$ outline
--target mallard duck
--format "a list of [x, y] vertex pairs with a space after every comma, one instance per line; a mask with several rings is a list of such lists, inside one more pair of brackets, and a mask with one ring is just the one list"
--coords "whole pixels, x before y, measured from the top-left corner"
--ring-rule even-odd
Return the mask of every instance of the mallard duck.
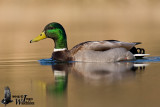
[[[31, 40], [30, 43], [37, 42], [43, 39], [50, 38], [54, 40], [55, 46], [54, 51], [52, 54], [52, 58], [53, 60], [62, 61], [73, 61], [92, 62], [113, 62], [125, 60], [130, 60], [135, 59], [135, 57], [138, 53], [137, 48], [134, 46], [142, 43], [138, 42], [132, 42], [134, 43], [122, 42], [117, 40], [113, 40], [95, 41], [89, 41], [83, 42], [73, 47], [72, 49], [68, 50], [67, 43], [67, 39], [65, 31], [62, 25], [56, 22], [52, 22], [45, 26], [45, 27], [41, 34], [37, 37]], [[138, 48], [143, 51], [144, 54], [144, 49]]]

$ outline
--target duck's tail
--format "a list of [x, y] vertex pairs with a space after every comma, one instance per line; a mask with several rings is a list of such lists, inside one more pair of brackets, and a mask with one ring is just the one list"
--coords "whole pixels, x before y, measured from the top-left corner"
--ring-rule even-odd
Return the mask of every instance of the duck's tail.
[[135, 57], [139, 59], [140, 58], [144, 57], [145, 55], [145, 49], [141, 48], [138, 48], [134, 47], [129, 51], [133, 54], [134, 54]]
[[146, 56], [151, 54], [145, 54], [145, 49], [141, 48], [136, 48], [136, 52], [137, 51], [134, 55], [136, 58], [137, 59], [141, 59]]
[[143, 44], [141, 42], [132, 42], [136, 44], [134, 45]]

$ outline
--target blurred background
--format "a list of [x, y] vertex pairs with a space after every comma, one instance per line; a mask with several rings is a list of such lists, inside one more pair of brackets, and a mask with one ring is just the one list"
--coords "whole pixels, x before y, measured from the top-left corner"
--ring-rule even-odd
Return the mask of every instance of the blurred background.
[[144, 47], [147, 53], [151, 54], [153, 56], [157, 56], [160, 51], [159, 41], [160, 39], [160, 0], [0, 0], [0, 38], [1, 36], [0, 42], [1, 48], [0, 55], [2, 60], [6, 56], [10, 58], [17, 58], [16, 56], [23, 58], [27, 57], [35, 58], [40, 54], [36, 51], [40, 51], [43, 58], [50, 57], [54, 47], [53, 41], [49, 39], [38, 42], [39, 43], [30, 44], [29, 41], [41, 33], [45, 25], [51, 22], [57, 22], [61, 23], [64, 27], [66, 31], [68, 39], [68, 45], [70, 49], [75, 45], [81, 42], [91, 40], [103, 40], [112, 39], [129, 42], [140, 42], [144, 43], [140, 47]]

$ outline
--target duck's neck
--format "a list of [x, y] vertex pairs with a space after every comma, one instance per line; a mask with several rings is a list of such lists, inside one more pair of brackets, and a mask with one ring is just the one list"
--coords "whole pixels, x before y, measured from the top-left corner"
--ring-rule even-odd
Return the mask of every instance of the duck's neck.
[[67, 40], [65, 32], [64, 34], [59, 35], [57, 39], [54, 40], [55, 46], [55, 51], [58, 50], [68, 50], [67, 44]]

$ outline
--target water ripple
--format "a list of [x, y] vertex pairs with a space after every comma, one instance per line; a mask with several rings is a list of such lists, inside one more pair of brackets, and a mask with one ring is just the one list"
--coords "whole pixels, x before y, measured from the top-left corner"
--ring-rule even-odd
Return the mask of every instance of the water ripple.
[[142, 59], [132, 60], [134, 61], [128, 61], [131, 62], [141, 63], [146, 62], [160, 62], [160, 57], [158, 56], [156, 57], [146, 57]]

